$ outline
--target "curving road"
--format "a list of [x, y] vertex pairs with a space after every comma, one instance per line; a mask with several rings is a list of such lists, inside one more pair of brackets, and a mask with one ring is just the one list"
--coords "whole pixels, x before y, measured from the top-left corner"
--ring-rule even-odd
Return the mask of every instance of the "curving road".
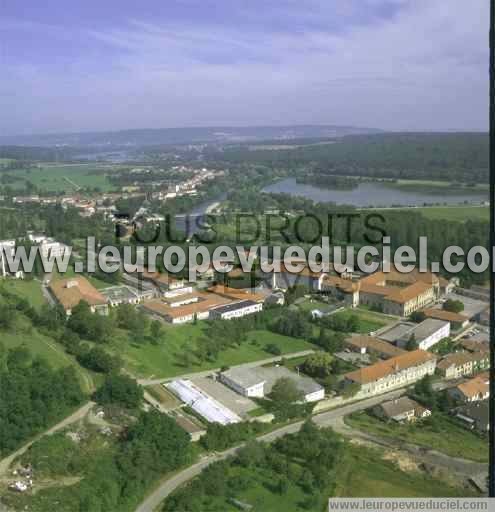
[[[195, 464], [179, 472], [170, 478], [164, 481], [136, 508], [136, 512], [153, 512], [165, 498], [179, 487], [198, 475], [209, 465], [220, 460], [224, 459], [233, 454], [243, 445], [239, 445], [223, 452], [206, 456]], [[312, 419], [317, 425], [324, 426], [332, 425], [337, 419], [357, 411], [366, 409], [380, 403], [385, 400], [398, 397], [404, 393], [404, 389], [399, 389], [394, 391], [354, 403], [312, 416]], [[305, 421], [298, 421], [258, 437], [257, 440], [265, 442], [271, 442], [282, 436], [299, 431]]]
[[46, 435], [52, 434], [81, 419], [84, 418], [89, 411], [96, 403], [90, 401], [82, 406], [72, 414], [47, 430], [39, 434], [27, 443], [5, 458], [0, 461], [0, 476], [2, 476], [8, 469], [14, 459], [21, 455], [35, 442], [42, 437]]

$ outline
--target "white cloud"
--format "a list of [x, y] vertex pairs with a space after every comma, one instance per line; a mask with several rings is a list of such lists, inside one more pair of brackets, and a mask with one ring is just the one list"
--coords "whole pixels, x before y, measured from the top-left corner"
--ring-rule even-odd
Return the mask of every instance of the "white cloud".
[[[101, 61], [83, 55], [68, 68], [60, 69], [55, 63], [39, 67], [36, 80], [23, 63], [15, 63], [8, 78], [0, 87], [12, 119], [0, 123], [11, 132], [228, 124], [340, 123], [395, 129], [462, 129], [486, 129], [488, 124], [488, 2], [456, 0], [365, 0], [370, 6], [400, 4], [401, 8], [391, 17], [371, 17], [352, 24], [360, 2], [318, 2], [312, 0], [306, 4], [290, 1], [284, 3], [286, 20], [304, 19], [295, 29], [265, 31], [251, 25], [246, 30], [207, 23], [186, 26], [169, 22], [133, 20], [125, 27], [86, 31], [76, 36], [102, 44]], [[333, 16], [332, 23], [340, 15], [347, 20], [338, 30], [325, 31], [322, 27], [325, 16]], [[24, 103], [12, 109], [5, 93], [14, 93]], [[265, 15], [260, 9], [251, 8], [250, 17]], [[267, 15], [274, 16], [281, 11], [272, 9]]]

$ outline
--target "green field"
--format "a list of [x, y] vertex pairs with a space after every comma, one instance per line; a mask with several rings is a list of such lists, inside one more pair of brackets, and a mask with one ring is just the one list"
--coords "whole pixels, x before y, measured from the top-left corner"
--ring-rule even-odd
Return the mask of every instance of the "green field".
[[358, 316], [359, 326], [357, 332], [362, 334], [366, 334], [379, 329], [390, 323], [394, 322], [398, 318], [387, 315], [361, 308], [356, 308], [352, 309], [347, 309], [341, 312], [335, 313], [335, 316], [343, 317], [346, 318], [352, 315]]
[[394, 211], [408, 211], [418, 213], [432, 220], [443, 220], [465, 222], [469, 220], [489, 221], [489, 206], [480, 206], [456, 205], [454, 206], [443, 206], [400, 208], [377, 209], [369, 210], [367, 211], [376, 211], [380, 210], [393, 212]]
[[247, 340], [237, 347], [228, 349], [220, 353], [217, 360], [198, 363], [186, 364], [181, 359], [181, 354], [186, 346], [194, 348], [202, 336], [205, 336], [205, 323], [177, 326], [164, 325], [165, 334], [163, 340], [159, 345], [130, 343], [125, 333], [115, 336], [111, 343], [109, 348], [124, 359], [125, 366], [133, 373], [146, 378], [163, 378], [225, 366], [230, 366], [273, 357], [273, 355], [265, 351], [264, 347], [268, 344], [276, 344], [283, 354], [316, 348], [311, 344], [303, 340], [284, 336], [264, 330], [252, 331], [247, 334]]
[[484, 194], [488, 194], [489, 187], [488, 183], [484, 184], [476, 184], [472, 186], [464, 183], [459, 183], [447, 181], [423, 180], [410, 180], [400, 179], [392, 183], [384, 182], [386, 186], [408, 192], [422, 192], [430, 194], [434, 194], [437, 193], [447, 195], [478, 194], [481, 196]]
[[413, 210], [419, 212], [426, 217], [433, 220], [447, 220], [464, 222], [468, 220], [476, 220], [489, 221], [489, 206], [454, 206], [452, 207], [427, 207], [415, 209]]
[[34, 280], [5, 279], [2, 284], [8, 292], [13, 293], [27, 300], [35, 309], [40, 309], [42, 305], [46, 304], [46, 300], [41, 289], [41, 282]]
[[52, 164], [50, 165], [41, 165], [40, 168], [24, 169], [17, 169], [8, 172], [8, 175], [17, 179], [8, 185], [13, 188], [24, 188], [27, 181], [33, 185], [41, 192], [60, 192], [71, 193], [75, 192], [80, 188], [90, 187], [93, 188], [98, 187], [102, 192], [113, 190], [114, 188], [105, 175], [111, 172], [111, 168], [103, 168], [99, 167], [94, 164], [62, 165]]
[[401, 425], [393, 422], [387, 423], [364, 412], [349, 415], [345, 420], [348, 425], [364, 432], [375, 434], [381, 437], [412, 443], [428, 448], [437, 450], [453, 457], [459, 457], [480, 462], [488, 462], [488, 441], [458, 425], [442, 413], [436, 412], [431, 418], [419, 423]]
[[0, 331], [0, 342], [8, 349], [24, 346], [32, 353], [34, 357], [41, 357], [48, 361], [55, 368], [59, 368], [67, 366], [73, 366], [80, 377], [80, 381], [85, 393], [94, 391], [94, 382], [93, 375], [78, 364], [73, 357], [68, 355], [62, 346], [58, 344], [55, 340], [41, 333], [35, 328], [31, 324], [26, 318], [21, 316], [16, 320], [15, 325], [9, 332]]

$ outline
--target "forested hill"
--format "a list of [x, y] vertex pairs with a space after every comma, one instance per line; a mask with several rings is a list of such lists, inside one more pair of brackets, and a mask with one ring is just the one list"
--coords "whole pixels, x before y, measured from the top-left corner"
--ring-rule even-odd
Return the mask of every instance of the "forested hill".
[[299, 146], [293, 149], [259, 149], [255, 150], [251, 147], [239, 145], [226, 148], [220, 158], [232, 162], [244, 162], [261, 163], [295, 169], [304, 165], [310, 165], [325, 174], [348, 175], [389, 178], [432, 179], [478, 183], [488, 182], [489, 149], [489, 137], [487, 133], [388, 133], [390, 134], [352, 135], [327, 143]]
[[300, 138], [339, 137], [351, 134], [363, 134], [380, 132], [380, 130], [372, 128], [335, 125], [288, 125], [284, 126], [256, 126], [236, 127], [228, 126], [194, 127], [152, 129], [132, 129], [118, 131], [36, 135], [12, 136], [0, 136], [0, 145], [45, 146], [92, 146], [105, 147], [122, 145], [128, 147], [134, 147], [150, 145], [169, 144], [219, 143], [228, 142], [274, 140], [288, 140]]

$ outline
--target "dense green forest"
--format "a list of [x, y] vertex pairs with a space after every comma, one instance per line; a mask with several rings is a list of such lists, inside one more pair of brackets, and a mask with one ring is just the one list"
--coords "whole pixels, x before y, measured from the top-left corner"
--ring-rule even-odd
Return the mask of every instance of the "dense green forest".
[[333, 492], [338, 476], [337, 471], [344, 453], [345, 445], [344, 441], [330, 429], [318, 429], [312, 422], [306, 422], [298, 434], [287, 435], [270, 445], [251, 442], [239, 451], [235, 458], [214, 464], [202, 472], [200, 476], [165, 500], [163, 512], [195, 512], [201, 510], [226, 510], [226, 502], [235, 499], [249, 489], [253, 491], [260, 485], [255, 475], [268, 473], [272, 479], [270, 490], [282, 500], [291, 487], [297, 487], [304, 502], [303, 509], [316, 510], [323, 507], [324, 499]]
[[348, 136], [338, 139], [334, 143], [300, 146], [293, 149], [269, 150], [265, 149], [253, 150], [246, 146], [233, 146], [224, 150], [220, 158], [227, 162], [261, 164], [293, 170], [310, 164], [330, 174], [387, 178], [430, 179], [456, 181], [468, 183], [488, 183], [489, 141], [488, 133], [398, 133], [394, 134], [360, 135]]
[[43, 359], [33, 359], [31, 354], [27, 348], [23, 347], [8, 350], [0, 342], [0, 455], [4, 455], [14, 450], [24, 442], [50, 425], [65, 416], [84, 399], [77, 376], [73, 368], [69, 367], [55, 370]]

